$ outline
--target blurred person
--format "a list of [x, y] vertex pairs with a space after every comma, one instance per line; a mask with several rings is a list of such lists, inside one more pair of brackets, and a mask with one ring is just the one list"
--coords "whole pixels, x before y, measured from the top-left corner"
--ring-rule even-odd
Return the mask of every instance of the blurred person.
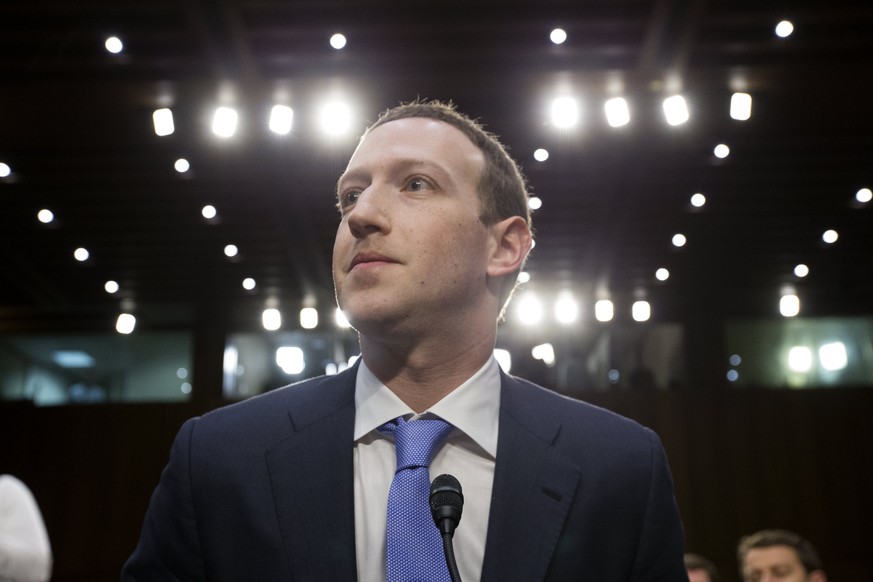
[[50, 579], [53, 559], [49, 539], [37, 502], [28, 487], [20, 479], [4, 473], [0, 478], [0, 582], [43, 582]]
[[[455, 552], [462, 580], [645, 582], [685, 580], [683, 533], [664, 449], [654, 432], [616, 414], [565, 397], [502, 372], [493, 355], [498, 323], [532, 243], [526, 183], [499, 140], [446, 103], [416, 102], [388, 110], [363, 135], [336, 187], [340, 218], [333, 252], [333, 273], [338, 304], [359, 335], [361, 355], [354, 366], [337, 375], [309, 380], [214, 411], [183, 424], [147, 511], [139, 543], [123, 571], [123, 580], [448, 580], [438, 532], [426, 506], [429, 480], [442, 472], [456, 475], [464, 486], [464, 517], [455, 534]], [[410, 449], [421, 454], [409, 462]]]
[[793, 532], [780, 529], [766, 529], [741, 538], [738, 545], [737, 555], [740, 572], [744, 582], [827, 582], [827, 578], [817, 551], [810, 542]]
[[711, 561], [700, 555], [692, 553], [686, 553], [684, 557], [684, 561], [688, 576], [689, 582], [719, 582], [717, 569]]

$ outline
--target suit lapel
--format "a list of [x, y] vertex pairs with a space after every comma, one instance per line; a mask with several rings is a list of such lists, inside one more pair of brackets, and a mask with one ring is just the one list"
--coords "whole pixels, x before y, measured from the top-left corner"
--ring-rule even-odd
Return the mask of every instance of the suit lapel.
[[576, 493], [581, 473], [580, 468], [557, 452], [553, 445], [559, 436], [561, 427], [549, 412], [533, 402], [536, 389], [527, 387], [517, 380], [504, 375], [502, 381], [498, 448], [483, 571], [482, 581], [527, 580], [543, 580], [570, 507]]
[[294, 580], [347, 580], [356, 578], [354, 526], [353, 447], [355, 369], [323, 381], [290, 388], [289, 414], [293, 432], [267, 449], [266, 456], [281, 535]]

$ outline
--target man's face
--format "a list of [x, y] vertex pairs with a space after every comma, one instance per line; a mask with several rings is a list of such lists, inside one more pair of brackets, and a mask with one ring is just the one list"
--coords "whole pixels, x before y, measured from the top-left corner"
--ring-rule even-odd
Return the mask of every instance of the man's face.
[[808, 575], [795, 550], [787, 545], [776, 545], [767, 547], [750, 549], [746, 555], [743, 574], [744, 582], [806, 582], [812, 579]]
[[482, 309], [486, 288], [486, 268], [489, 254], [496, 244], [491, 229], [479, 221], [480, 206], [477, 188], [484, 165], [484, 155], [463, 133], [448, 124], [427, 118], [408, 118], [389, 122], [371, 131], [355, 151], [337, 187], [342, 218], [336, 235], [333, 258], [333, 273], [338, 301], [346, 317], [364, 334], [420, 329], [424, 326], [437, 326], [451, 317], [456, 321], [471, 309]]
[[689, 582], [712, 582], [708, 573], [705, 569], [696, 568], [687, 570]]

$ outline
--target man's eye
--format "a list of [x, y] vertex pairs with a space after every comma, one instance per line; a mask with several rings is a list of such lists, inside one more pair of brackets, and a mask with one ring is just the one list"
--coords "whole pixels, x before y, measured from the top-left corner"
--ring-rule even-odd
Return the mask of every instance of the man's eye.
[[353, 191], [355, 190], [344, 193], [340, 195], [340, 207], [345, 207], [356, 203], [360, 195], [360, 191]]
[[429, 184], [424, 180], [420, 178], [412, 178], [408, 183], [408, 189], [411, 191], [420, 191], [428, 188]]

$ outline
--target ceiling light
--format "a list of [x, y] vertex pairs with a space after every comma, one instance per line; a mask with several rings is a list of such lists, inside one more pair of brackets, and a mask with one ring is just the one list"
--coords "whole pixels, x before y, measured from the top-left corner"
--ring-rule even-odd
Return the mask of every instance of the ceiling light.
[[555, 354], [553, 345], [549, 343], [545, 343], [534, 346], [531, 351], [531, 355], [535, 359], [543, 362], [546, 366], [551, 367], [555, 365]]
[[691, 196], [690, 202], [693, 206], [699, 208], [705, 205], [706, 201], [706, 197], [701, 193], [696, 193]]
[[80, 247], [74, 250], [74, 258], [79, 261], [82, 262], [86, 261], [91, 256], [88, 250], [82, 247]]
[[788, 353], [788, 366], [790, 370], [800, 373], [806, 373], [812, 368], [812, 352], [808, 347], [802, 346], [792, 346]]
[[153, 122], [155, 134], [158, 136], [164, 136], [174, 134], [174, 121], [171, 109], [167, 108], [161, 108], [153, 111]]
[[515, 306], [515, 311], [517, 320], [524, 325], [534, 325], [542, 321], [543, 315], [543, 306], [540, 300], [531, 293], [519, 299]]
[[65, 368], [90, 368], [95, 366], [96, 362], [93, 356], [81, 350], [57, 350], [52, 353], [52, 360], [59, 366]]
[[282, 319], [280, 311], [275, 308], [266, 308], [262, 314], [262, 324], [265, 330], [270, 331], [278, 330], [282, 324]]
[[302, 373], [305, 368], [304, 352], [301, 348], [294, 346], [284, 346], [278, 348], [276, 351], [275, 359], [278, 366], [287, 374], [294, 375]]
[[215, 135], [221, 137], [225, 138], [233, 136], [236, 131], [238, 119], [238, 114], [235, 109], [228, 107], [218, 107], [215, 112], [213, 117], [212, 130]]
[[838, 341], [822, 345], [819, 349], [819, 359], [823, 368], [828, 371], [837, 371], [846, 368], [848, 362], [848, 358], [845, 343]]
[[41, 209], [37, 215], [38, 220], [42, 223], [46, 224], [51, 223], [54, 219], [54, 215], [51, 210], [45, 209]]
[[116, 54], [120, 53], [123, 49], [123, 43], [118, 37], [114, 36], [110, 36], [105, 40], [104, 45], [106, 50], [112, 54]]
[[528, 205], [531, 210], [539, 210], [542, 206], [542, 199], [536, 196], [531, 196], [528, 200]]
[[271, 110], [269, 122], [269, 127], [271, 131], [279, 135], [285, 135], [289, 133], [292, 127], [293, 119], [293, 109], [285, 105], [275, 105]]
[[795, 266], [793, 271], [795, 275], [800, 278], [806, 277], [809, 273], [809, 269], [807, 265], [803, 264], [799, 264]]
[[615, 97], [606, 101], [604, 105], [605, 114], [608, 122], [611, 127], [620, 127], [628, 124], [630, 120], [629, 108], [626, 100], [622, 97]]
[[554, 313], [555, 317], [560, 323], [567, 324], [575, 322], [578, 318], [579, 308], [578, 304], [569, 292], [564, 292], [557, 300], [554, 307]]
[[0, 178], [4, 178], [9, 176], [11, 173], [11, 168], [8, 164], [1, 162], [0, 163]]
[[794, 294], [785, 294], [780, 299], [780, 313], [785, 317], [793, 317], [798, 315], [800, 310], [800, 304], [799, 297]]
[[202, 208], [201, 213], [204, 218], [208, 219], [212, 219], [216, 217], [217, 211], [215, 207], [211, 205], [207, 205]]
[[614, 306], [611, 300], [602, 299], [595, 302], [595, 318], [601, 322], [607, 322], [612, 320], [614, 316]]
[[105, 283], [104, 288], [107, 293], [113, 294], [117, 292], [120, 288], [119, 284], [115, 280], [110, 280]]
[[680, 233], [676, 233], [672, 238], [672, 244], [676, 247], [683, 247], [687, 242], [686, 236]]
[[736, 120], [748, 120], [751, 115], [752, 99], [750, 94], [738, 92], [732, 95], [730, 106], [730, 116]]
[[725, 144], [719, 144], [714, 148], [713, 152], [716, 157], [722, 159], [726, 158], [730, 153], [730, 148]]
[[239, 251], [237, 246], [233, 244], [229, 244], [224, 247], [224, 254], [228, 257], [233, 257], [237, 256]]
[[579, 107], [576, 99], [569, 97], [558, 97], [552, 103], [550, 113], [552, 122], [556, 127], [563, 128], [569, 128], [575, 126], [579, 120]]
[[332, 102], [327, 104], [322, 108], [320, 118], [320, 123], [323, 130], [330, 136], [338, 136], [346, 133], [350, 129], [352, 118], [350, 107], [343, 102]]
[[530, 281], [531, 277], [530, 273], [526, 271], [520, 271], [517, 277], [517, 283], [520, 284], [528, 283]]
[[862, 203], [866, 203], [870, 202], [873, 197], [873, 191], [869, 188], [862, 188], [856, 193], [855, 197], [858, 202]]
[[830, 229], [825, 231], [822, 235], [822, 239], [825, 243], [830, 244], [835, 243], [838, 239], [838, 232], [832, 229]]
[[343, 34], [337, 33], [332, 35], [329, 42], [331, 46], [335, 49], [339, 50], [345, 47], [347, 43], [346, 37]]
[[121, 313], [118, 317], [116, 323], [116, 328], [117, 332], [125, 335], [133, 332], [136, 324], [136, 318], [132, 314], [126, 313]]
[[305, 329], [314, 329], [318, 324], [318, 313], [317, 309], [310, 307], [301, 308], [300, 315], [300, 325]]
[[651, 306], [648, 301], [641, 300], [633, 302], [632, 306], [632, 316], [635, 321], [640, 322], [644, 322], [649, 320], [651, 316]]
[[776, 25], [775, 30], [776, 35], [782, 38], [785, 38], [789, 36], [793, 33], [794, 29], [793, 23], [787, 20], [783, 20]]
[[534, 151], [533, 157], [536, 161], [543, 162], [549, 158], [549, 154], [548, 150], [541, 148]]
[[567, 40], [567, 34], [562, 28], [556, 28], [551, 31], [550, 35], [550, 39], [554, 44], [559, 45]]
[[655, 277], [660, 281], [665, 281], [669, 278], [670, 274], [668, 269], [662, 267], [656, 270]]
[[667, 98], [663, 102], [663, 110], [668, 124], [675, 126], [682, 124], [688, 121], [689, 115], [687, 104], [683, 96], [679, 95], [675, 95]]
[[251, 278], [245, 278], [242, 282], [242, 287], [247, 290], [251, 291], [252, 290], [256, 287], [256, 283], [255, 279]]
[[180, 158], [175, 161], [174, 166], [175, 170], [180, 173], [186, 173], [190, 168], [190, 164], [185, 158]]

